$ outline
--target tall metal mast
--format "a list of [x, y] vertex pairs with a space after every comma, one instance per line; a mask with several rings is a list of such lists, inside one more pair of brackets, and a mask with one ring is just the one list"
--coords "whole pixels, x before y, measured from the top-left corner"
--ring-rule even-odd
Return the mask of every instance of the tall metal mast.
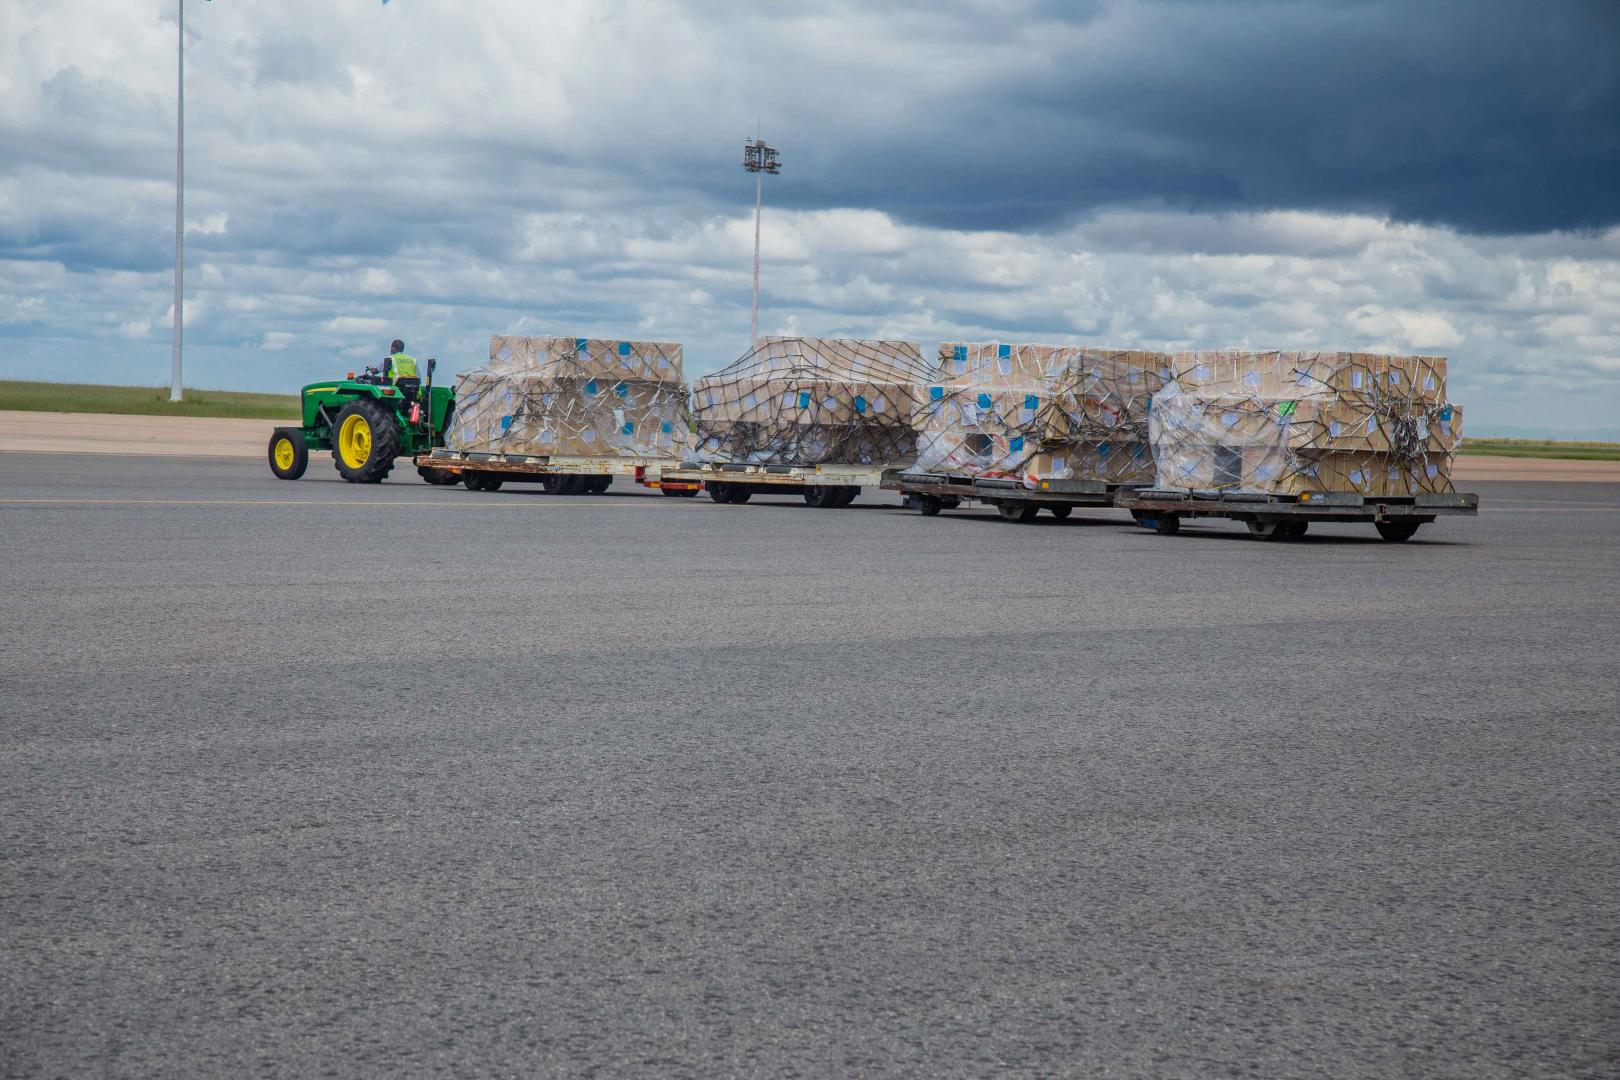
[[177, 103], [175, 253], [171, 373], [170, 402], [182, 401], [183, 280], [184, 90], [184, 0], [178, 0]]
[[760, 230], [762, 198], [762, 179], [764, 174], [778, 174], [781, 168], [777, 150], [766, 145], [761, 138], [757, 138], [745, 143], [743, 167], [756, 176], [756, 203], [753, 269], [753, 297], [751, 315], [751, 344], [758, 342], [759, 275], [760, 263]]

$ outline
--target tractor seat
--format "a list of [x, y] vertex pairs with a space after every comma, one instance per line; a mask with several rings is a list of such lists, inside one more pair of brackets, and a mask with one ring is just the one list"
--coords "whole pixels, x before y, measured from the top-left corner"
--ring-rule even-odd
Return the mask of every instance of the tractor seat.
[[402, 397], [408, 401], [416, 401], [421, 385], [421, 378], [400, 378], [395, 380], [394, 385]]

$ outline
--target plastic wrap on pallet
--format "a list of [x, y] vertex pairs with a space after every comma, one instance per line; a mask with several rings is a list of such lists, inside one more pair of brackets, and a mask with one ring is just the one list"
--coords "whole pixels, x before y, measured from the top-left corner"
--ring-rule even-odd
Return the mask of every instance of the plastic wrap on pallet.
[[1295, 495], [1307, 491], [1341, 491], [1373, 496], [1452, 492], [1452, 460], [1461, 431], [1462, 409], [1447, 400], [1445, 358], [1340, 352], [1225, 352], [1176, 353], [1173, 379], [1153, 397], [1150, 432], [1159, 488]]
[[792, 465], [863, 465], [893, 467], [909, 465], [916, 456], [916, 435], [911, 424], [912, 411], [931, 370], [914, 344], [896, 341], [768, 337], [732, 365], [693, 384], [692, 413], [696, 430], [691, 458], [703, 462]]
[[1151, 455], [1147, 445], [1147, 404], [1169, 375], [1169, 357], [1153, 352], [1085, 347], [992, 343], [942, 343], [937, 372], [914, 416], [919, 435], [918, 469], [967, 476], [1016, 476], [1031, 485], [1040, 479], [1094, 479], [1112, 483], [1149, 483], [1152, 479]]
[[682, 346], [675, 343], [563, 337], [498, 337], [491, 338], [490, 363], [457, 377], [454, 417], [447, 433], [447, 446], [456, 451], [531, 456], [644, 457], [673, 458], [683, 456], [690, 442], [688, 393], [682, 378]]

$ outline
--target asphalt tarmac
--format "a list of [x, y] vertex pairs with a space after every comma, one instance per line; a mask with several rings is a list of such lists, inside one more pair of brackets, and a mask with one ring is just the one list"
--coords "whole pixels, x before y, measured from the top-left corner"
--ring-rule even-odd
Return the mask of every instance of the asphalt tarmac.
[[1426, 526], [1409, 545], [1382, 544], [1369, 526], [1317, 526], [1301, 543], [1261, 544], [1227, 523], [1156, 537], [1111, 511], [1014, 526], [976, 509], [924, 520], [892, 502], [826, 511], [760, 498], [739, 508], [615, 489], [595, 497], [342, 484], [323, 458], [300, 483], [278, 482], [257, 462], [4, 454], [0, 467], [0, 1071], [8, 1075], [1229, 1075], [1615, 1076], [1620, 1060], [1620, 484], [1479, 484], [1483, 515]]

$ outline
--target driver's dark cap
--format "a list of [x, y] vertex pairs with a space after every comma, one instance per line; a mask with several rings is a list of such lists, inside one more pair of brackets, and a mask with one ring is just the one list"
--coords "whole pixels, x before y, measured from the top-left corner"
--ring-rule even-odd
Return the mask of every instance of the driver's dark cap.
[[402, 340], [396, 339], [391, 343], [390, 349], [391, 353], [399, 353], [404, 351], [404, 344]]

